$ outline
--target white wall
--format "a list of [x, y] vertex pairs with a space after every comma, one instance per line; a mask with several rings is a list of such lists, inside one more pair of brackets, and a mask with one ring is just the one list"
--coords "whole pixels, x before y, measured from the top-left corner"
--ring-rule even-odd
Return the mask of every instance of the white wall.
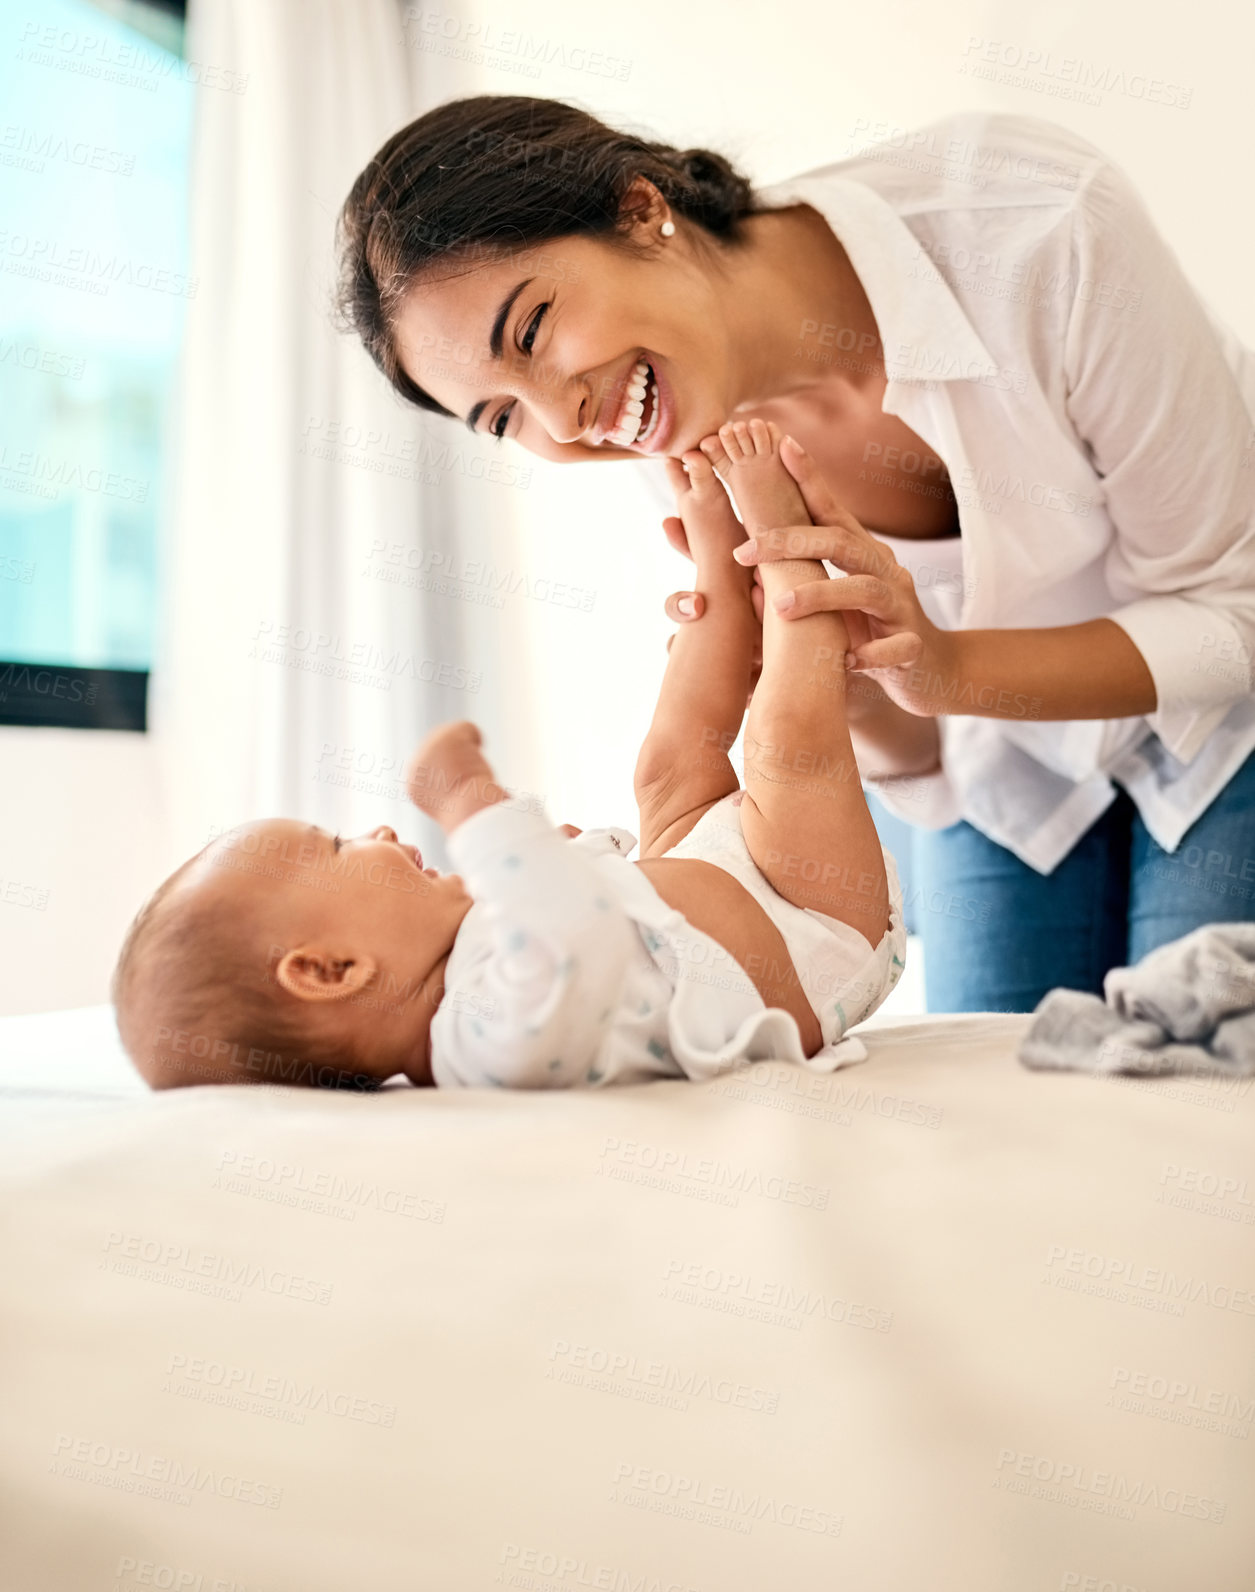
[[0, 1012], [15, 1013], [91, 1004], [104, 999], [120, 941], [142, 898], [164, 876], [159, 788], [152, 743], [142, 734], [4, 728], [0, 733], [0, 762], [3, 772], [0, 813]]
[[[722, 149], [762, 182], [846, 155], [882, 126], [906, 128], [961, 108], [1009, 109], [1062, 120], [1109, 150], [1131, 173], [1201, 291], [1247, 340], [1255, 340], [1255, 297], [1248, 287], [1255, 235], [1249, 200], [1250, 85], [1255, 28], [1248, 9], [1205, 0], [1184, 11], [1166, 1], [1111, 0], [1105, 5], [884, 1], [873, 7], [832, 7], [827, 0], [788, 0], [770, 7], [744, 0], [703, 0], [594, 9], [577, 0], [476, 0], [466, 11], [484, 39], [505, 41], [507, 53], [470, 67], [477, 91], [563, 97], [674, 142]], [[662, 595], [683, 580], [683, 565], [662, 542], [656, 509], [625, 467], [537, 467], [515, 510], [527, 566], [597, 592], [591, 614], [523, 600], [531, 630], [530, 691], [545, 706], [543, 723], [532, 729], [521, 700], [506, 779], [545, 796], [552, 817], [584, 824], [622, 821], [631, 815], [630, 771], [663, 663]], [[163, 846], [154, 760], [140, 737], [0, 730], [0, 877], [50, 891], [45, 911], [0, 903], [0, 1012], [100, 1001], [121, 931], [144, 893], [171, 862]], [[1018, 54], [1049, 54], [1055, 74], [1018, 85], [971, 75], [973, 37]], [[1127, 80], [1092, 106], [1055, 93], [1076, 61]], [[1190, 90], [1188, 108], [1152, 103], [1137, 86], [1155, 78]], [[512, 38], [528, 33], [539, 74], [524, 76]], [[597, 75], [608, 56], [628, 65], [625, 82]], [[425, 1], [408, 9], [431, 19], [455, 9]], [[441, 56], [431, 49], [427, 82], [441, 83]], [[448, 90], [465, 92], [468, 68], [463, 58]], [[600, 470], [611, 470], [617, 490], [605, 492]]]
[[[477, 92], [553, 95], [681, 147], [700, 145], [722, 151], [760, 183], [776, 181], [959, 109], [1005, 110], [1062, 121], [1108, 151], [1127, 169], [1201, 292], [1247, 341], [1255, 340], [1255, 296], [1249, 288], [1255, 229], [1249, 197], [1249, 63], [1255, 55], [1255, 20], [1220, 0], [1204, 0], [1185, 14], [1165, 0], [1114, 0], [1094, 6], [882, 0], [875, 6], [832, 6], [828, 0], [786, 0], [770, 8], [747, 0], [589, 9], [581, 0], [548, 0], [528, 6], [523, 24], [513, 0], [474, 0], [475, 38], [507, 42], [505, 51], [480, 62]], [[663, 595], [687, 582], [686, 564], [663, 543], [655, 502], [632, 479], [636, 466], [560, 467], [537, 462], [532, 488], [519, 505], [521, 533], [538, 564], [559, 551], [562, 568], [599, 593], [594, 615], [548, 616], [532, 630], [535, 684], [554, 711], [543, 728], [544, 787], [554, 792], [553, 817], [581, 823], [632, 822], [630, 773], [664, 663]], [[1050, 56], [1050, 69], [1020, 86], [972, 74], [987, 47], [998, 57]], [[1095, 106], [1059, 95], [1081, 69], [1112, 84]], [[529, 33], [530, 59], [549, 62], [531, 79], [511, 71], [510, 31]], [[563, 64], [596, 56], [629, 64], [625, 82]], [[1191, 91], [1187, 108], [1146, 99], [1153, 80]]]

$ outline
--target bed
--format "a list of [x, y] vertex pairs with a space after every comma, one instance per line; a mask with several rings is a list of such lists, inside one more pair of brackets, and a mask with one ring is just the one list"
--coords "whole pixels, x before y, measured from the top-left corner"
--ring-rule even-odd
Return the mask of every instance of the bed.
[[868, 1061], [826, 1078], [767, 1062], [721, 1080], [562, 1095], [386, 1090], [374, 1098], [251, 1088], [145, 1093], [121, 1058], [106, 1009], [0, 1021], [0, 1084], [5, 1102], [0, 1577], [5, 1592], [357, 1592], [470, 1592], [490, 1588], [631, 1592], [905, 1592], [1249, 1592], [1255, 1568], [1251, 1424], [1255, 1413], [1255, 1095], [1250, 1082], [1106, 1080], [1025, 1072], [1013, 1059], [1023, 1017], [892, 1020], [866, 1030]]

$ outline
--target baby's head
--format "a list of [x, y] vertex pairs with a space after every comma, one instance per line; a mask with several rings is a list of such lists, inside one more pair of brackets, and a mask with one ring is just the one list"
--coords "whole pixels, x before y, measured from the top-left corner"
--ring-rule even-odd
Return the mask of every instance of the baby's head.
[[458, 876], [423, 868], [421, 855], [386, 826], [349, 840], [296, 820], [274, 819], [242, 827], [214, 841], [165, 881], [141, 910], [128, 932], [114, 975], [113, 994], [122, 1041], [141, 1074], [154, 1089], [206, 1083], [266, 1082], [367, 1089], [400, 1072], [419, 1085], [431, 1083], [429, 1028], [443, 992], [444, 965], [471, 900]]

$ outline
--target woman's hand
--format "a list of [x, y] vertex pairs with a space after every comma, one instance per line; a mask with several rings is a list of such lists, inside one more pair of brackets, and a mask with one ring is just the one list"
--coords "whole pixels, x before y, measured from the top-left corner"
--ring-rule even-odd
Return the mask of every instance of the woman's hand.
[[845, 613], [851, 645], [845, 662], [848, 672], [872, 674], [890, 698], [913, 715], [929, 717], [945, 712], [957, 695], [961, 665], [961, 634], [937, 628], [922, 610], [910, 572], [900, 565], [890, 548], [872, 536], [833, 496], [807, 453], [792, 437], [784, 439], [780, 455], [802, 492], [813, 525], [779, 528], [750, 539], [735, 550], [734, 556], [745, 565], [789, 558], [825, 559], [847, 572], [845, 577], [807, 583], [775, 598], [775, 609], [788, 620], [828, 609]]

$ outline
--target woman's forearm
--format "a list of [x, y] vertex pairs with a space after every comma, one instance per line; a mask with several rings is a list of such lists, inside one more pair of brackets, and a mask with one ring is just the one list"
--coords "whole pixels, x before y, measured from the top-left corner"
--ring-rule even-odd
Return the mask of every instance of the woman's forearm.
[[1079, 624], [1039, 629], [958, 631], [951, 634], [950, 657], [940, 666], [919, 666], [912, 688], [933, 713], [1050, 721], [1138, 717], [1156, 710], [1157, 693], [1149, 668], [1134, 642], [1113, 620], [1101, 618]]

